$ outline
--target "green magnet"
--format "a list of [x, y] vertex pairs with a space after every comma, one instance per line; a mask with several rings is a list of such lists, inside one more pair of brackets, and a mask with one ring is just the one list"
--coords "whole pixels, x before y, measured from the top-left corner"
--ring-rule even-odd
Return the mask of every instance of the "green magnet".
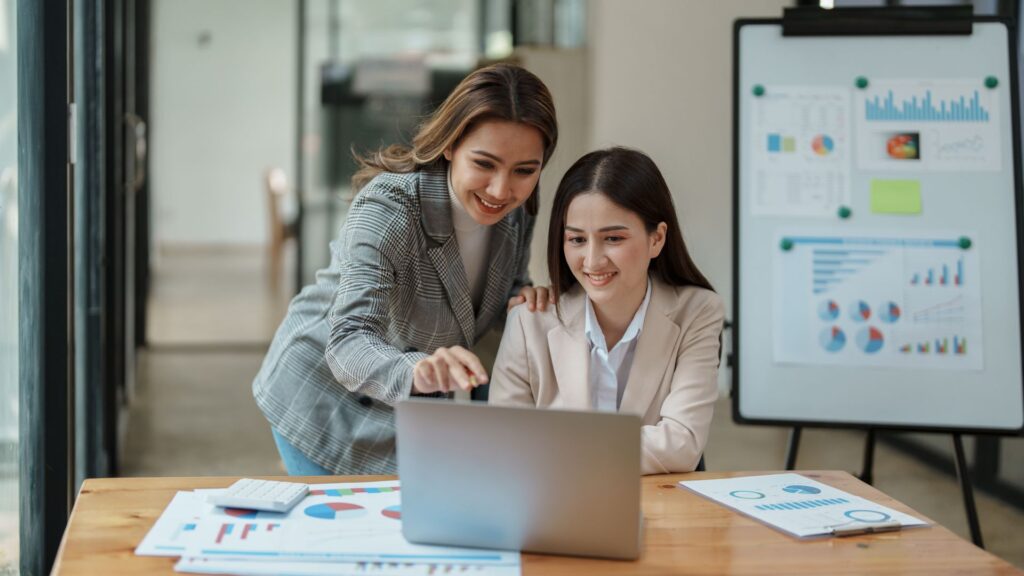
[[846, 219], [850, 217], [852, 213], [852, 211], [849, 207], [843, 206], [838, 209], [838, 216], [843, 219]]
[[765, 94], [765, 89], [763, 85], [758, 84], [753, 87], [752, 91], [753, 95], [760, 97], [761, 96]]
[[855, 84], [857, 88], [864, 89], [868, 87], [869, 83], [867, 77], [860, 76], [855, 79]]
[[984, 83], [987, 88], [992, 89], [998, 86], [998, 78], [994, 76], [989, 76], [985, 79]]
[[788, 251], [792, 249], [794, 245], [793, 241], [789, 238], [785, 238], [781, 241], [780, 246], [784, 251]]
[[960, 248], [965, 250], [970, 248], [973, 242], [967, 237], [959, 237], [958, 243]]

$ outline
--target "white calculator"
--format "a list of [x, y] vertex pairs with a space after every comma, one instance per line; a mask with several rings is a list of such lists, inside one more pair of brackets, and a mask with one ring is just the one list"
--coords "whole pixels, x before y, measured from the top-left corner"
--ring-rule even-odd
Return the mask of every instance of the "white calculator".
[[276, 512], [287, 512], [308, 493], [308, 485], [300, 483], [243, 478], [239, 480], [218, 495], [209, 497], [210, 502], [219, 506]]

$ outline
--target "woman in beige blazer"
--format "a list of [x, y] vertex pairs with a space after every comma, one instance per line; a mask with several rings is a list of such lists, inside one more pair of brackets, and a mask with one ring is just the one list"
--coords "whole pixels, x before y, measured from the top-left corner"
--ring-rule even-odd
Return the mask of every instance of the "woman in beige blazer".
[[667, 184], [652, 160], [641, 152], [621, 147], [587, 153], [567, 171], [555, 196], [549, 231], [548, 264], [552, 287], [559, 297], [556, 310], [523, 314], [523, 305], [511, 311], [491, 377], [490, 403], [564, 409], [621, 411], [642, 416], [642, 473], [647, 474], [693, 471], [705, 447], [717, 393], [717, 377], [724, 312], [722, 301], [692, 261], [685, 246]]

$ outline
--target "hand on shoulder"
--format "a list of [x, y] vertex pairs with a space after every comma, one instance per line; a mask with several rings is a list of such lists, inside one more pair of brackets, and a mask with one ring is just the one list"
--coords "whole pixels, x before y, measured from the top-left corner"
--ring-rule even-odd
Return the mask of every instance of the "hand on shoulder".
[[545, 286], [538, 287], [528, 286], [523, 286], [517, 296], [511, 298], [508, 303], [507, 308], [509, 310], [521, 304], [526, 304], [529, 311], [532, 312], [537, 310], [546, 311], [549, 305], [555, 305], [557, 298], [555, 291], [549, 287]]

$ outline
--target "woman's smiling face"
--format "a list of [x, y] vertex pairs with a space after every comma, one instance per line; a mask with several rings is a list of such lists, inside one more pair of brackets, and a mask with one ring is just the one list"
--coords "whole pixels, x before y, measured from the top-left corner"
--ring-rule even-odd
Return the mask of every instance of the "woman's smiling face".
[[572, 200], [568, 208], [563, 238], [563, 248], [566, 261], [575, 278], [583, 287], [595, 305], [613, 305], [635, 301], [646, 292], [648, 273], [651, 260], [657, 257], [664, 245], [667, 225], [661, 222], [653, 232], [648, 232], [641, 218], [636, 214], [614, 203], [598, 190], [581, 194]]
[[444, 151], [444, 156], [450, 163], [451, 184], [457, 198], [474, 220], [483, 225], [493, 225], [528, 199], [537, 186], [543, 161], [544, 147], [542, 135], [537, 129], [524, 123], [494, 120], [482, 122], [464, 135], [455, 148]]

